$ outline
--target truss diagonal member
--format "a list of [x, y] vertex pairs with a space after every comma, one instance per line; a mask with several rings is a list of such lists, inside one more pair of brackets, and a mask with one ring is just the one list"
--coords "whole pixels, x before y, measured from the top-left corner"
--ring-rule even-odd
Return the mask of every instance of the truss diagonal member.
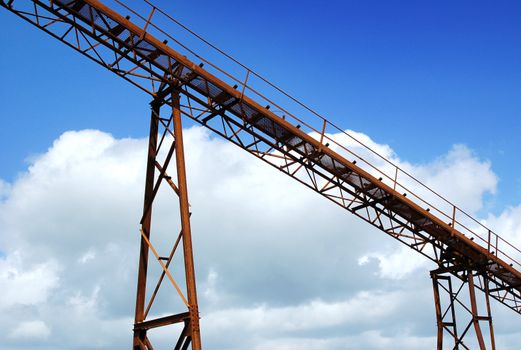
[[[160, 121], [164, 128], [164, 131], [161, 137], [160, 143], [159, 144], [158, 149], [160, 149], [163, 143], [166, 138], [167, 133], [172, 136], [172, 139], [174, 137], [173, 133], [170, 129], [171, 118], [167, 120], [167, 123], [165, 123], [166, 118], [159, 118]], [[174, 141], [175, 143], [175, 138]]]
[[[142, 338], [139, 338], [135, 339], [135, 343], [134, 346], [139, 348], [139, 350], [148, 350], [148, 348], [146, 344], [146, 335], [143, 335]], [[143, 332], [142, 332], [143, 334], [145, 333]]]
[[[154, 301], [157, 294], [164, 278], [166, 274], [164, 270], [163, 270], [151, 296], [148, 304], [145, 310], [145, 318], [146, 318]], [[182, 237], [182, 232], [180, 232], [176, 240], [165, 265], [166, 265], [167, 269], [168, 269], [171, 262], [176, 251], [180, 241]]]
[[154, 350], [154, 348], [151, 343], [148, 337], [145, 337], [145, 342], [147, 349], [148, 350]]
[[142, 237], [146, 242], [148, 246], [153, 253], [165, 273], [169, 279], [179, 295], [182, 300], [187, 307], [190, 307], [188, 301], [184, 295], [183, 294], [179, 286], [175, 280], [174, 279], [169, 270], [163, 262], [160, 256], [155, 248], [147, 237], [142, 229], [140, 229], [140, 232]]
[[[165, 176], [164, 177], [167, 182], [169, 185], [178, 196], [179, 194], [179, 189], [178, 187], [171, 178], [166, 172], [164, 172]], [[156, 167], [159, 171], [163, 171], [163, 169], [159, 163], [155, 163]]]
[[182, 331], [174, 348], [174, 350], [180, 350], [182, 347], [188, 335], [188, 325], [189, 321], [185, 319], [185, 323], [183, 327]]
[[[166, 170], [170, 163], [175, 147], [175, 140], [171, 146], [169, 150], [163, 165], [162, 168], [156, 160], [155, 165], [158, 169], [160, 173], [152, 191], [149, 201], [145, 205], [145, 209], [140, 223], [143, 223], [144, 218], [148, 215], [150, 210], [151, 210], [152, 204], [158, 192], [163, 179], [169, 179], [168, 175], [166, 174]], [[178, 191], [175, 192], [178, 193]]]

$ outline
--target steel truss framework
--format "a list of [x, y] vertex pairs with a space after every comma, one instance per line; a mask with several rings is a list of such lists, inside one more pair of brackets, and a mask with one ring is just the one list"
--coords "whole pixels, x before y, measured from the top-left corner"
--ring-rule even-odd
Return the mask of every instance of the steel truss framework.
[[[480, 273], [472, 270], [458, 272], [457, 274], [449, 274], [440, 270], [432, 270], [431, 275], [433, 286], [437, 325], [437, 349], [451, 348], [456, 350], [463, 349], [469, 350], [475, 348], [464, 342], [472, 332], [475, 338], [470, 339], [476, 342], [480, 350], [489, 349], [495, 350], [495, 342], [488, 288], [488, 278]], [[484, 300], [479, 303], [477, 291], [479, 289], [486, 291], [482, 295]], [[461, 320], [457, 321], [461, 317], [466, 317], [463, 322]], [[458, 330], [458, 324], [464, 328]], [[482, 328], [484, 322], [486, 327]]]
[[[174, 348], [175, 350], [186, 349], [191, 343], [193, 349], [201, 349], [201, 343], [197, 297], [190, 224], [190, 216], [184, 154], [183, 136], [179, 100], [179, 95], [173, 94], [170, 99], [171, 114], [167, 119], [159, 113], [164, 100], [154, 100], [151, 104], [152, 108], [149, 141], [143, 215], [141, 221], [141, 243], [138, 276], [134, 331], [133, 346], [134, 350], [152, 350], [153, 346], [147, 334], [147, 330], [179, 323], [184, 324]], [[152, 215], [155, 199], [163, 182], [167, 184], [179, 198], [179, 214], [181, 225], [181, 230], [175, 241], [168, 257], [160, 256], [159, 250], [151, 243], [152, 221]], [[150, 319], [149, 314], [166, 276], [169, 281], [188, 310], [173, 315]], [[186, 296], [174, 277], [170, 267], [180, 244], [183, 252], [185, 274]], [[154, 289], [147, 301], [147, 287], [149, 254], [151, 250], [162, 270]], [[168, 169], [172, 159], [175, 159], [177, 184], [169, 174]], [[160, 154], [163, 149], [167, 149], [165, 158], [161, 160]]]
[[[478, 289], [516, 312], [521, 314], [521, 275], [517, 268], [500, 258], [490, 236], [486, 248], [475, 242], [456, 229], [453, 221], [449, 223], [397, 191], [397, 183], [389, 185], [369, 173], [348, 159], [347, 155], [334, 152], [324, 139], [326, 120], [322, 133], [313, 137], [300, 129], [300, 125], [293, 124], [256, 102], [245, 94], [246, 80], [242, 87], [229, 85], [147, 33], [145, 28], [141, 28], [96, 0], [50, 0], [42, 1], [0, 0], [1, 5], [153, 96], [156, 108], [160, 105], [174, 106], [179, 113], [206, 127], [256, 157], [273, 166], [333, 202], [435, 262], [438, 266], [435, 292], [441, 288], [442, 274], [450, 274], [470, 285], [470, 279], [461, 278], [461, 271], [474, 271], [467, 275], [480, 277], [484, 283], [473, 284], [471, 290]], [[138, 287], [138, 300], [136, 308], [136, 327], [135, 346], [149, 346], [138, 323], [143, 322], [144, 294]], [[143, 224], [143, 238], [139, 274], [146, 274], [146, 240], [149, 230], [145, 220]], [[198, 332], [196, 324], [197, 304], [194, 298], [190, 304], [188, 328]], [[442, 338], [441, 328], [450, 334], [450, 326], [444, 326], [443, 318], [438, 317], [438, 336]], [[147, 172], [147, 196], [155, 191]], [[145, 214], [151, 200], [146, 197]], [[196, 343], [192, 337], [192, 346], [196, 349]], [[439, 292], [435, 298], [440, 305]], [[152, 167], [149, 155], [149, 172]], [[158, 122], [167, 122], [159, 117]], [[194, 268], [187, 265], [187, 271]]]

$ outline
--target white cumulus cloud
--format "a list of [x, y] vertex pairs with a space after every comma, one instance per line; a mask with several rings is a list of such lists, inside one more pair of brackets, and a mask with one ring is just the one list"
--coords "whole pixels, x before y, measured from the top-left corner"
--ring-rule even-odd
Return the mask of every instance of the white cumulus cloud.
[[44, 340], [48, 338], [51, 333], [50, 329], [44, 322], [40, 321], [27, 321], [19, 324], [10, 332], [8, 336], [9, 338], [26, 340], [30, 339]]
[[0, 309], [3, 313], [8, 312], [12, 307], [36, 305], [45, 303], [48, 299], [53, 289], [57, 288], [59, 284], [58, 269], [56, 263], [48, 262], [24, 266], [22, 254], [16, 251], [0, 259], [0, 290], [2, 290], [2, 296], [0, 299]]
[[[203, 128], [186, 129], [185, 137], [194, 248], [205, 346], [210, 348], [295, 349], [420, 349], [434, 346], [435, 320], [428, 269], [425, 260], [374, 228], [225, 141], [211, 137]], [[12, 183], [1, 182], [0, 237], [0, 286], [4, 292], [0, 306], [0, 324], [11, 332], [0, 336], [0, 349], [67, 349], [124, 348], [129, 346], [134, 308], [139, 237], [138, 231], [141, 212], [147, 141], [143, 139], [117, 139], [100, 130], [65, 132]], [[495, 192], [497, 180], [488, 162], [481, 160], [464, 146], [457, 146], [437, 159], [414, 164], [401, 160], [389, 146], [376, 143], [363, 134], [350, 132], [426, 182], [472, 211], [479, 211], [483, 206], [483, 195]], [[166, 185], [158, 194], [151, 240], [163, 256], [168, 254], [179, 231], [176, 198]], [[159, 293], [157, 306], [150, 315], [161, 316], [175, 310], [174, 294]], [[507, 217], [488, 218], [488, 222], [503, 221], [505, 229], [517, 238], [516, 208]], [[161, 269], [151, 260], [151, 290]], [[174, 262], [173, 275], [182, 282], [181, 262]], [[159, 347], [167, 345], [168, 332], [157, 335]], [[20, 340], [24, 333], [33, 335], [33, 342], [28, 344]], [[352, 142], [353, 150], [366, 153]], [[389, 166], [374, 158], [376, 165]], [[507, 339], [497, 330], [498, 339]], [[330, 135], [342, 139], [344, 135]]]

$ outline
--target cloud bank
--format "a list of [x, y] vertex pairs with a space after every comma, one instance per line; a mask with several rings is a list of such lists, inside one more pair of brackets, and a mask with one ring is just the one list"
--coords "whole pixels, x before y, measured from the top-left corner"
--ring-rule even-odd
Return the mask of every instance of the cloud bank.
[[[428, 272], [432, 265], [387, 236], [232, 145], [211, 136], [203, 129], [195, 127], [186, 130], [185, 141], [194, 244], [204, 342], [206, 348], [233, 349], [416, 349], [435, 348], [435, 318]], [[137, 267], [140, 217], [147, 143], [145, 139], [116, 139], [100, 130], [67, 131], [44, 153], [32, 160], [27, 170], [13, 183], [0, 182], [0, 287], [4, 294], [0, 301], [0, 324], [6, 331], [0, 334], [0, 349], [107, 349], [126, 348], [130, 345]], [[485, 196], [495, 193], [498, 180], [489, 163], [480, 159], [464, 145], [457, 145], [439, 158], [420, 164], [412, 164], [400, 159], [389, 146], [378, 144], [365, 135], [348, 131], [474, 214], [483, 209]], [[153, 233], [154, 243], [166, 256], [178, 232], [176, 198], [165, 189], [159, 194]], [[521, 334], [511, 320], [517, 316], [500, 305], [495, 305], [498, 343], [504, 349], [513, 349]], [[486, 221], [504, 235], [520, 243], [519, 215], [521, 207], [511, 207], [497, 217], [487, 216]], [[166, 293], [158, 297], [160, 308], [151, 311], [158, 316], [176, 305]], [[158, 344], [172, 344], [167, 331], [155, 335]], [[340, 135], [331, 135], [361, 153], [366, 152]]]

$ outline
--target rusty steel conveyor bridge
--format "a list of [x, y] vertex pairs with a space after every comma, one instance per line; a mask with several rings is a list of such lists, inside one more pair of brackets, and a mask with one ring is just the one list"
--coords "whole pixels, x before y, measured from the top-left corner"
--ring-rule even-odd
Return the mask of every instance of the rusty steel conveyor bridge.
[[[133, 345], [134, 349], [154, 349], [147, 333], [150, 329], [178, 323], [183, 326], [174, 349], [200, 349], [199, 319], [191, 242], [182, 139], [181, 115], [189, 118], [274, 167], [436, 263], [438, 269], [431, 271], [437, 320], [437, 348], [470, 349], [466, 340], [472, 332], [480, 349], [495, 348], [489, 298], [495, 299], [517, 313], [521, 313], [521, 251], [406, 172], [387, 160], [250, 69], [210, 44], [209, 49], [217, 51], [226, 64], [233, 64], [232, 74], [199, 55], [157, 24], [168, 22], [208, 43], [147, 0], [138, 1], [134, 8], [119, 0], [18, 0], [0, 0], [2, 6], [149, 94], [153, 98], [144, 211], [141, 220], [141, 250]], [[167, 183], [180, 198], [181, 231], [168, 258], [160, 256], [150, 239], [153, 200], [162, 182]], [[187, 308], [184, 312], [153, 319], [148, 313], [164, 278], [171, 281]], [[186, 297], [168, 267], [177, 248], [182, 242], [185, 265]], [[162, 267], [161, 277], [146, 304], [148, 254], [151, 250]], [[469, 322], [456, 321], [458, 304], [463, 305], [468, 314]], [[177, 185], [168, 174], [167, 169], [172, 158], [176, 159]], [[164, 160], [159, 160], [160, 148], [165, 148], [168, 138], [173, 140]], [[361, 156], [340, 140], [346, 140], [364, 150]], [[165, 105], [172, 112], [165, 118], [159, 111]], [[297, 112], [291, 113], [279, 100], [292, 106]], [[485, 302], [478, 302], [478, 295], [485, 297]], [[479, 309], [484, 304], [485, 311]]]

